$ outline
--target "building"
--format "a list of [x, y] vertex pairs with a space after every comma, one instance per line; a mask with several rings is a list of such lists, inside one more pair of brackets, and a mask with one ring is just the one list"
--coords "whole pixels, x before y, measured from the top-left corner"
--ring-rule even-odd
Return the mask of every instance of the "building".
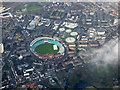
[[5, 9], [7, 8], [1, 6], [0, 9], [0, 18], [5, 18], [3, 19], [12, 18], [14, 16], [7, 10], [10, 10], [10, 8]]
[[55, 50], [59, 50], [58, 49], [57, 45], [53, 45], [53, 49]]
[[3, 53], [4, 51], [4, 47], [2, 43], [0, 45], [0, 53]]
[[4, 13], [0, 14], [0, 17], [3, 18], [12, 18], [13, 17], [11, 13], [7, 12], [8, 13]]
[[97, 35], [105, 35], [105, 29], [101, 28], [97, 30]]
[[55, 20], [54, 23], [57, 27], [58, 26], [61, 24], [61, 21], [57, 20]]
[[93, 41], [89, 43], [90, 47], [98, 47], [99, 46], [99, 42], [97, 41]]
[[88, 47], [88, 43], [84, 43], [82, 42], [77, 46], [80, 47]]
[[66, 61], [65, 64], [67, 65], [72, 63], [73, 65], [73, 61]]
[[39, 16], [35, 16], [35, 18], [31, 21], [27, 27], [27, 29], [32, 30], [34, 29], [37, 24], [38, 26], [39, 20]]
[[78, 23], [65, 22], [63, 23], [65, 26], [65, 27], [73, 29], [77, 27], [78, 27]]
[[120, 20], [120, 19], [114, 19], [114, 25], [118, 25]]

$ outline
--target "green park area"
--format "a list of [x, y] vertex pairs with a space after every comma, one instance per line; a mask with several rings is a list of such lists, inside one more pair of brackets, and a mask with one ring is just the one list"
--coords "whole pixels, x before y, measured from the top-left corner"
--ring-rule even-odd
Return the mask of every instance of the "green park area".
[[17, 6], [15, 9], [16, 11], [21, 9], [25, 9], [26, 8], [27, 9], [29, 13], [36, 13], [41, 11], [42, 9], [43, 8], [39, 5], [35, 4], [27, 5], [29, 4], [22, 5], [24, 4]]
[[[114, 66], [108, 65], [106, 67], [101, 65], [100, 67], [99, 65], [99, 67], [93, 64], [94, 65], [88, 65], [83, 68], [82, 67], [80, 68], [76, 68], [69, 76], [68, 81], [67, 83], [68, 87], [76, 87], [76, 86], [78, 87], [84, 84], [80, 82], [85, 82], [89, 84], [90, 85], [94, 86], [98, 88], [111, 88], [113, 84], [113, 78], [117, 77], [117, 71], [115, 71], [116, 69]], [[88, 88], [88, 87], [84, 87], [84, 88]], [[89, 87], [89, 88], [93, 88], [91, 87]], [[88, 90], [90, 89], [86, 89]]]
[[37, 5], [30, 5], [32, 6], [28, 7], [28, 11], [29, 13], [33, 13], [40, 12], [42, 8], [41, 6]]
[[42, 54], [57, 54], [59, 50], [59, 47], [57, 46], [58, 49], [56, 50], [54, 50], [53, 45], [55, 44], [48, 43], [44, 43], [46, 44], [42, 44], [36, 47], [35, 50], [37, 53]]
[[8, 67], [6, 63], [3, 67], [3, 70], [8, 70], [9, 67]]

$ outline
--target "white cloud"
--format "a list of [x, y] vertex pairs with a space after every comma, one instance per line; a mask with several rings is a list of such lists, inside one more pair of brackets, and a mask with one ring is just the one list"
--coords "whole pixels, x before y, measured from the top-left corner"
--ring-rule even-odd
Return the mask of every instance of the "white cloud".
[[99, 49], [95, 49], [91, 51], [91, 55], [93, 55], [92, 60], [91, 58], [91, 62], [96, 62], [97, 64], [95, 65], [99, 66], [104, 65], [102, 66], [107, 66], [109, 64], [114, 65], [118, 64], [118, 49], [119, 49], [118, 45], [120, 42], [118, 42], [118, 39], [113, 39], [111, 40], [100, 48]]

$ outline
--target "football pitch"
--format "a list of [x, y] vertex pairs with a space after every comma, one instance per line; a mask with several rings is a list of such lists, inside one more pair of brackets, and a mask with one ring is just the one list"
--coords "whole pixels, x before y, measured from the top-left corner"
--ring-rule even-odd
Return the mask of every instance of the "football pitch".
[[59, 51], [59, 47], [57, 46], [58, 49], [56, 50], [54, 50], [53, 45], [55, 44], [49, 43], [46, 43], [39, 45], [35, 48], [35, 52], [36, 52], [40, 54], [57, 54]]

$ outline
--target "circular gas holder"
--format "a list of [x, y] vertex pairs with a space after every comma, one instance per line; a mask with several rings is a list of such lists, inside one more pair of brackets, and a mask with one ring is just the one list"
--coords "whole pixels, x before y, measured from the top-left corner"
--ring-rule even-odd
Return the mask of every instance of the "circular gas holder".
[[73, 36], [77, 36], [79, 34], [76, 32], [71, 32], [70, 35]]
[[76, 41], [74, 37], [69, 37], [64, 40], [68, 43], [74, 43]]

